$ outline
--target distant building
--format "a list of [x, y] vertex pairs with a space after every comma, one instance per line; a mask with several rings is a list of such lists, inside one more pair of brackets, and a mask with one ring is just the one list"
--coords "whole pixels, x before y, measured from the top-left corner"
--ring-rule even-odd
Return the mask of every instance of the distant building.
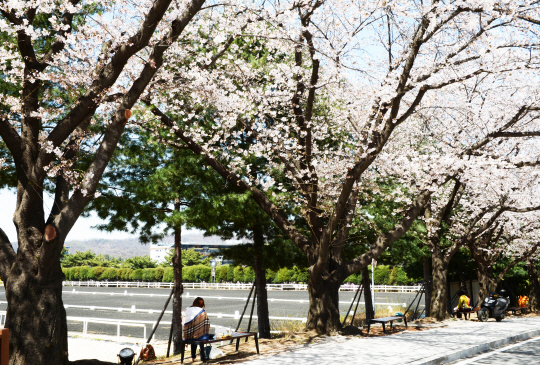
[[151, 244], [150, 247], [149, 254], [151, 259], [159, 263], [165, 261], [166, 256], [171, 252], [174, 247], [174, 244], [166, 244], [162, 243], [164, 244]]
[[[195, 243], [187, 242], [180, 244], [183, 250], [189, 249], [193, 249], [198, 252], [205, 258], [213, 254], [218, 253], [220, 248], [228, 248], [244, 242], [237, 240], [229, 240], [222, 243]], [[161, 242], [157, 244], [151, 244], [150, 247], [149, 254], [151, 259], [160, 262], [164, 261], [167, 255], [172, 251], [174, 247], [174, 243]], [[220, 264], [221, 262], [221, 256], [220, 258]], [[227, 264], [224, 261], [223, 264]]]

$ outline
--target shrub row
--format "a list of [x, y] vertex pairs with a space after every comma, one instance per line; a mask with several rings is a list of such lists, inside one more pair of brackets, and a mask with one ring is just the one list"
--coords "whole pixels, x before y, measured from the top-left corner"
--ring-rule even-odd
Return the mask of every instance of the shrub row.
[[93, 267], [79, 266], [81, 267], [63, 268], [63, 270], [66, 280], [74, 281], [81, 280], [81, 281], [88, 280], [106, 281], [104, 280], [114, 281], [118, 280], [127, 281], [131, 280], [136, 281], [147, 281], [149, 282], [162, 281], [166, 269], [160, 267], [156, 268], [138, 269], [134, 270], [129, 268], [121, 268]]
[[[173, 267], [164, 268], [162, 267], [132, 270], [128, 268], [121, 268], [91, 267], [81, 266], [79, 267], [63, 268], [65, 279], [69, 281], [83, 281], [87, 280], [106, 281], [123, 281], [170, 282], [174, 281]], [[239, 282], [246, 283], [255, 281], [255, 273], [252, 267], [247, 267], [227, 265], [223, 265], [216, 268], [216, 282]], [[266, 270], [266, 278], [268, 283], [300, 282], [304, 283], [307, 282], [307, 270], [296, 268], [291, 269], [283, 268], [276, 272], [271, 270]], [[182, 277], [184, 282], [199, 282], [203, 281], [207, 282], [211, 282], [211, 268], [205, 265], [194, 265], [182, 267]]]
[[[400, 267], [395, 266], [393, 267], [386, 265], [380, 265], [375, 268], [374, 273], [374, 283], [377, 285], [406, 285], [410, 284], [413, 280], [408, 278], [406, 272]], [[347, 283], [361, 284], [362, 275], [359, 272], [358, 274], [354, 274], [346, 278], [344, 282]], [[371, 280], [371, 268], [369, 271]]]

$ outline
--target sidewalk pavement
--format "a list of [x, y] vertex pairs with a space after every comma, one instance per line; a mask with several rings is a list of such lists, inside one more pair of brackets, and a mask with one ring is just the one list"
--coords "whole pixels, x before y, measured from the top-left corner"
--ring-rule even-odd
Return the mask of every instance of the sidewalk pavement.
[[536, 336], [540, 336], [540, 317], [508, 317], [501, 322], [496, 322], [492, 318], [487, 322], [483, 322], [459, 320], [455, 322], [449, 321], [449, 327], [430, 329], [423, 331], [405, 331], [400, 334], [367, 338], [354, 338], [346, 341], [341, 335], [321, 345], [314, 345], [298, 350], [287, 352], [274, 356], [261, 358], [247, 363], [254, 365], [267, 365], [290, 364], [298, 365], [325, 364], [379, 364], [390, 365], [394, 364], [427, 365], [446, 363], [497, 347]]

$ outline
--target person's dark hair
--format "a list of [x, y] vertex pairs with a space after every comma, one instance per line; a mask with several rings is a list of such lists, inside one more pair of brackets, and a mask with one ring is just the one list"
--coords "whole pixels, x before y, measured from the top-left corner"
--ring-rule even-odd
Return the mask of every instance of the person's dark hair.
[[203, 308], [205, 305], [204, 301], [201, 297], [197, 297], [193, 302], [192, 306]]
[[465, 289], [461, 288], [458, 292], [458, 296], [461, 297], [463, 295], [467, 295], [467, 293]]

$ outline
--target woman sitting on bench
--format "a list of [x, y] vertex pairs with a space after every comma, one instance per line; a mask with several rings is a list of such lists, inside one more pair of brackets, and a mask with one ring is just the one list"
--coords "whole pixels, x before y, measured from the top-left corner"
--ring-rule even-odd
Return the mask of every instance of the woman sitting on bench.
[[[183, 336], [184, 340], [205, 340], [212, 339], [214, 336], [209, 334], [210, 324], [207, 314], [204, 309], [205, 307], [204, 300], [198, 296], [194, 301], [192, 306], [185, 309], [183, 316]], [[197, 345], [193, 344], [192, 343], [191, 348], [192, 361], [195, 361]]]

